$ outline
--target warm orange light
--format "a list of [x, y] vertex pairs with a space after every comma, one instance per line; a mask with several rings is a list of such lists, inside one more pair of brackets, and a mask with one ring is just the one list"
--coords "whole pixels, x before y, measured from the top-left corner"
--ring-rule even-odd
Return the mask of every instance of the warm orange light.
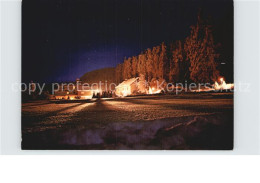
[[222, 76], [220, 76], [217, 81], [221, 83], [226, 80], [224, 78], [223, 76]]
[[160, 89], [155, 91], [154, 92], [155, 88], [153, 88], [149, 87], [148, 95], [149, 94], [157, 94], [161, 92], [161, 90]]
[[221, 77], [219, 78], [220, 84], [216, 81], [214, 85], [214, 88], [217, 90], [222, 90], [225, 89], [223, 90], [232, 89], [234, 88], [234, 84], [232, 83], [226, 83], [226, 80], [225, 82], [224, 77]]

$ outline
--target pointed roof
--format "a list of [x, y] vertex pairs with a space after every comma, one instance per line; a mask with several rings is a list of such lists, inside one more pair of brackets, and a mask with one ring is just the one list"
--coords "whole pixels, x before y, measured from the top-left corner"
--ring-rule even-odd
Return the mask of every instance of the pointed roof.
[[115, 87], [117, 88], [131, 85], [133, 83], [139, 78], [137, 76], [136, 78], [132, 78], [124, 81], [117, 86]]

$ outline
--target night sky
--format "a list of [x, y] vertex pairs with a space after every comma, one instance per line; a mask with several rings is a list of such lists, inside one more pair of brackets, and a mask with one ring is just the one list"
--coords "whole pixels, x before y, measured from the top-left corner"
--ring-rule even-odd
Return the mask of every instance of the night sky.
[[51, 82], [74, 81], [85, 73], [93, 70], [108, 67], [113, 67], [123, 62], [124, 57], [138, 55], [140, 52], [164, 42], [168, 43], [177, 40], [183, 40], [189, 33], [191, 24], [196, 24], [199, 8], [202, 8], [204, 14], [211, 16], [216, 25], [220, 25], [233, 10], [233, 2], [229, 0], [202, 1], [172, 0], [72, 0], [22, 0], [22, 81], [27, 82], [32, 80], [35, 82]]

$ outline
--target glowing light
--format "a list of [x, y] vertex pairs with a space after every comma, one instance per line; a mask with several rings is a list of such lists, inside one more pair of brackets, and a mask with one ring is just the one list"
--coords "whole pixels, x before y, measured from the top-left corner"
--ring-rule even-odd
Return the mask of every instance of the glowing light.
[[234, 84], [233, 83], [229, 83], [227, 84], [222, 76], [220, 79], [219, 77], [220, 85], [216, 80], [214, 86], [215, 90], [229, 90], [234, 88]]
[[129, 89], [125, 88], [122, 90], [122, 96], [124, 97], [131, 94], [128, 90]]
[[160, 88], [159, 90], [155, 90], [155, 88], [153, 88], [149, 87], [148, 94], [157, 94], [161, 92]]

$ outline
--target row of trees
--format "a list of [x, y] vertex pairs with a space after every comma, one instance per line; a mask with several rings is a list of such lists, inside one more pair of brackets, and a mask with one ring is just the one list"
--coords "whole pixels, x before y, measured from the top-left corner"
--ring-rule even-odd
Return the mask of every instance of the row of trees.
[[202, 20], [199, 14], [197, 24], [191, 27], [190, 35], [184, 41], [177, 41], [168, 45], [167, 46], [164, 42], [159, 45], [154, 47], [151, 49], [149, 48], [137, 56], [125, 58], [123, 63], [117, 65], [115, 72], [116, 82], [119, 83], [126, 79], [139, 76], [140, 74], [144, 75], [147, 81], [150, 81], [154, 78], [159, 79], [165, 79], [166, 81], [175, 83], [187, 81], [198, 82], [211, 82], [215, 81], [219, 75], [218, 66], [218, 60], [219, 54], [216, 53], [217, 47], [214, 43], [212, 27], [207, 21]]

